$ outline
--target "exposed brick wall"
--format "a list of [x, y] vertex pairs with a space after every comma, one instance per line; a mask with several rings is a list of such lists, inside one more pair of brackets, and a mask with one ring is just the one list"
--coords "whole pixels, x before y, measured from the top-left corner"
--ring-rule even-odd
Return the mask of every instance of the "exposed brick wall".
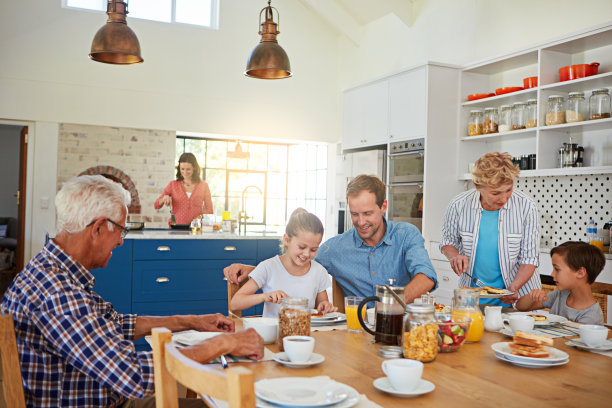
[[[138, 203], [133, 202], [129, 216], [129, 221], [145, 221], [148, 227], [166, 227], [169, 213], [166, 208], [156, 211], [153, 207], [153, 202], [161, 193], [163, 189], [175, 176], [175, 132], [155, 130], [68, 124], [60, 124], [58, 151], [58, 189], [64, 181], [83, 173], [87, 173], [89, 169], [112, 167], [115, 176], [120, 179], [125, 178], [127, 187], [133, 199], [138, 198]], [[141, 213], [137, 213], [138, 205]]]

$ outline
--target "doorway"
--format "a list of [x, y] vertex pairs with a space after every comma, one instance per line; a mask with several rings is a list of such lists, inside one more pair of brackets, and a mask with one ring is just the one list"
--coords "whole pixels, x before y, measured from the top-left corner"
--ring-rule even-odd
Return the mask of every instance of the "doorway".
[[24, 264], [25, 211], [25, 202], [27, 158], [28, 126], [0, 124], [0, 192], [0, 251], [0, 290], [3, 290], [17, 272], [23, 268]]

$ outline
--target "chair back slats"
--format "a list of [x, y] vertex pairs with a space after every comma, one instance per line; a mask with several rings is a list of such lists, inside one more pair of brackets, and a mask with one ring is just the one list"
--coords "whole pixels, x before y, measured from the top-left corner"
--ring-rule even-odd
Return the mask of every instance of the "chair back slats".
[[4, 314], [0, 316], [0, 357], [2, 364], [2, 382], [5, 400], [7, 407], [16, 408], [25, 408], [25, 402], [22, 379], [12, 316]]

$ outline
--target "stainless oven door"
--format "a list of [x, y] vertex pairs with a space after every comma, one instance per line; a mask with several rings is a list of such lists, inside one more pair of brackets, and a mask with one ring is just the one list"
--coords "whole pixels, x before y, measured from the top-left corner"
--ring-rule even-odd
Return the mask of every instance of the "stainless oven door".
[[422, 232], [423, 197], [423, 185], [420, 183], [409, 183], [411, 184], [393, 185], [389, 185], [387, 218], [392, 221], [401, 222], [407, 222], [413, 224]]
[[422, 181], [424, 177], [424, 151], [421, 150], [389, 155], [389, 184], [406, 183]]

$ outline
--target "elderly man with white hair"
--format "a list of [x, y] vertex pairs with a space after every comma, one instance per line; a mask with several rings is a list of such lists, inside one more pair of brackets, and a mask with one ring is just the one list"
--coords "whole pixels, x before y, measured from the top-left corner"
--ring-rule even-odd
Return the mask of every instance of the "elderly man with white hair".
[[[56, 196], [57, 233], [15, 278], [2, 299], [0, 311], [13, 315], [27, 406], [41, 407], [155, 407], [153, 396], [154, 388], [152, 351], [136, 351], [133, 341], [150, 333], [153, 327], [165, 327], [173, 331], [192, 329], [203, 331], [220, 331], [229, 333], [213, 337], [204, 343], [183, 349], [183, 353], [196, 361], [205, 362], [227, 353], [259, 359], [263, 357], [263, 340], [253, 329], [233, 334], [234, 323], [220, 314], [159, 317], [117, 313], [112, 306], [93, 291], [95, 280], [89, 269], [106, 267], [114, 248], [122, 244], [127, 230], [125, 225], [130, 197], [121, 186], [101, 176], [80, 176], [65, 183]], [[201, 401], [194, 399], [183, 399], [180, 406], [204, 406]]]

